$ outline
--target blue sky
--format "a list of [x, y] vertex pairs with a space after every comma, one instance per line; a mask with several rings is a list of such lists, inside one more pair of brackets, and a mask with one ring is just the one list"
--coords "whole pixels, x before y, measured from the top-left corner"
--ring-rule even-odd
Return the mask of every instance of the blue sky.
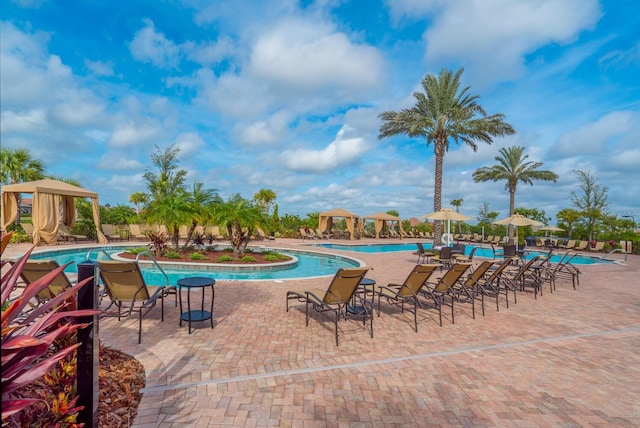
[[452, 145], [444, 160], [443, 207], [453, 199], [464, 198], [460, 211], [475, 218], [483, 202], [503, 216], [508, 215], [508, 196], [503, 183], [474, 183], [470, 176], [477, 167], [492, 165], [499, 148], [523, 144], [530, 159], [544, 162], [544, 167], [561, 175], [558, 182], [518, 186], [516, 206], [542, 209], [553, 218], [558, 210], [571, 206], [567, 196], [579, 187], [572, 169], [590, 170], [609, 191], [610, 212], [640, 216], [640, 3], [634, 0], [528, 0], [460, 0], [254, 1], [163, 0], [93, 1], [2, 0], [0, 47], [1, 147], [26, 148], [45, 163], [47, 174], [77, 179], [87, 189], [99, 192], [101, 204], [129, 204], [129, 194], [146, 190], [142, 178], [156, 147], [180, 146], [180, 166], [189, 171], [188, 182], [201, 181], [225, 198], [236, 193], [250, 199], [261, 187], [276, 191], [280, 213], [301, 214], [341, 207], [362, 215], [395, 209], [404, 219], [433, 211], [433, 148], [420, 139], [396, 138], [378, 141], [379, 113], [411, 106], [424, 74], [464, 67], [463, 81], [489, 113], [503, 113], [518, 133], [480, 146], [476, 153], [468, 147]]

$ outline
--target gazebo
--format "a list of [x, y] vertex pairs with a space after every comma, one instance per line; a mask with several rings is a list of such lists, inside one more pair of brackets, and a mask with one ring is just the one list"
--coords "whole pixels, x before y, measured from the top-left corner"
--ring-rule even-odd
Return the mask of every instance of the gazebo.
[[379, 235], [383, 228], [386, 221], [397, 221], [400, 232], [400, 237], [402, 240], [403, 231], [402, 222], [400, 218], [386, 213], [377, 213], [373, 214], [363, 217], [363, 219], [370, 219], [375, 220], [375, 228], [376, 234], [375, 239], [379, 239]]
[[106, 244], [107, 240], [100, 229], [100, 223], [98, 194], [94, 192], [60, 181], [49, 179], [35, 181], [2, 186], [1, 193], [2, 206], [1, 213], [1, 223], [4, 230], [16, 220], [18, 212], [18, 194], [33, 194], [32, 202], [33, 243], [38, 245], [41, 239], [50, 244], [56, 244], [60, 222], [71, 228], [75, 222], [75, 205], [74, 198], [91, 198], [93, 217], [96, 228], [98, 242]]
[[319, 228], [321, 233], [328, 232], [331, 230], [333, 222], [333, 218], [344, 218], [352, 241], [355, 237], [353, 231], [361, 229], [360, 221], [360, 217], [348, 211], [341, 208], [337, 208], [335, 209], [320, 213], [319, 218]]

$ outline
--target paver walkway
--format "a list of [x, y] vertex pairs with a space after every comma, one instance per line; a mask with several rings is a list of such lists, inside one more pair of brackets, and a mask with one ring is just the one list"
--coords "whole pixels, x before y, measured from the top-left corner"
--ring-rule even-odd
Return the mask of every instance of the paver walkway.
[[[525, 427], [640, 426], [640, 257], [631, 255], [627, 265], [584, 265], [579, 288], [575, 291], [567, 281], [559, 281], [553, 295], [546, 287], [536, 301], [531, 293], [519, 293], [517, 305], [496, 312], [493, 302], [487, 301], [486, 316], [472, 320], [470, 305], [456, 304], [455, 325], [445, 309], [444, 327], [439, 327], [437, 310], [419, 311], [419, 333], [413, 332], [412, 315], [384, 305], [381, 317], [374, 320], [375, 336], [371, 339], [365, 327], [357, 321], [340, 322], [340, 347], [335, 345], [332, 322], [315, 314], [306, 328], [302, 303], [285, 313], [285, 291], [292, 289], [302, 290], [311, 286], [327, 287], [330, 278], [283, 281], [217, 281], [213, 330], [208, 323], [198, 323], [190, 336], [185, 325], [178, 327], [179, 310], [168, 304], [164, 323], [159, 322], [159, 310], [150, 313], [143, 323], [143, 344], [137, 345], [137, 320], [104, 319], [100, 326], [100, 339], [107, 345], [136, 356], [144, 365], [148, 380], [134, 427], [280, 426], [307, 427], [344, 426], [508, 426]], [[380, 284], [402, 281], [417, 260], [410, 252], [377, 254], [343, 253], [359, 258], [375, 269], [368, 274]], [[279, 240], [272, 245], [294, 246], [302, 241]]]

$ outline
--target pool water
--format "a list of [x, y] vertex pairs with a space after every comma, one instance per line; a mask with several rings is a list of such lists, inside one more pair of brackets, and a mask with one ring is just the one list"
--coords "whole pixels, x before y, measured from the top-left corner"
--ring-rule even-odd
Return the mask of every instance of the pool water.
[[[416, 243], [408, 243], [368, 244], [356, 244], [352, 245], [332, 243], [319, 243], [312, 246], [361, 253], [380, 253], [406, 251], [417, 252], [417, 247]], [[582, 265], [608, 263], [612, 263], [611, 261], [599, 259], [594, 257], [578, 255], [571, 260], [571, 264], [578, 264]], [[474, 257], [493, 259], [496, 258], [501, 259], [501, 256], [495, 256], [491, 247], [486, 247], [478, 246], [476, 251]], [[547, 251], [528, 250], [525, 259], [530, 259], [536, 256], [546, 257]], [[552, 255], [551, 262], [556, 264], [563, 257], [564, 252]], [[465, 255], [469, 255], [474, 245], [465, 245]], [[432, 243], [423, 243], [424, 250], [432, 249]]]
[[[175, 284], [178, 279], [194, 275], [212, 278], [219, 280], [274, 280], [304, 278], [334, 275], [339, 268], [349, 268], [361, 266], [359, 261], [342, 256], [290, 250], [276, 249], [278, 252], [296, 257], [298, 260], [297, 264], [276, 268], [272, 266], [265, 270], [260, 270], [256, 267], [241, 270], [237, 267], [224, 268], [199, 266], [179, 268], [162, 268], [168, 277], [171, 284]], [[59, 251], [50, 251], [33, 253], [30, 259], [54, 259], [61, 265], [73, 261], [64, 271], [71, 274], [77, 274], [77, 264], [86, 261], [88, 254], [90, 260], [98, 261], [103, 260], [108, 260], [110, 255], [125, 251], [128, 247], [95, 247], [97, 248], [70, 249]], [[159, 285], [164, 284], [164, 277], [157, 267], [141, 263], [143, 277], [148, 284]]]

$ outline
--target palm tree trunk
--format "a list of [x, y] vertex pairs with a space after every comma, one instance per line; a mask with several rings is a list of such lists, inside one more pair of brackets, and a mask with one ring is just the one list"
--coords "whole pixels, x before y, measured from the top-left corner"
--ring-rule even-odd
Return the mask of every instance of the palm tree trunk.
[[[516, 192], [515, 186], [510, 186], [509, 190], [510, 196], [510, 207], [509, 216], [510, 216], [514, 215], [515, 211], [515, 190]], [[509, 245], [513, 245], [514, 243], [514, 228], [512, 225], [508, 225], [508, 231]]]
[[[443, 142], [436, 141], [434, 144], [435, 166], [434, 201], [434, 212], [441, 210], [442, 189], [443, 169], [443, 162], [445, 147]], [[442, 239], [442, 222], [438, 220], [434, 220], [434, 246], [442, 244], [441, 237]]]

